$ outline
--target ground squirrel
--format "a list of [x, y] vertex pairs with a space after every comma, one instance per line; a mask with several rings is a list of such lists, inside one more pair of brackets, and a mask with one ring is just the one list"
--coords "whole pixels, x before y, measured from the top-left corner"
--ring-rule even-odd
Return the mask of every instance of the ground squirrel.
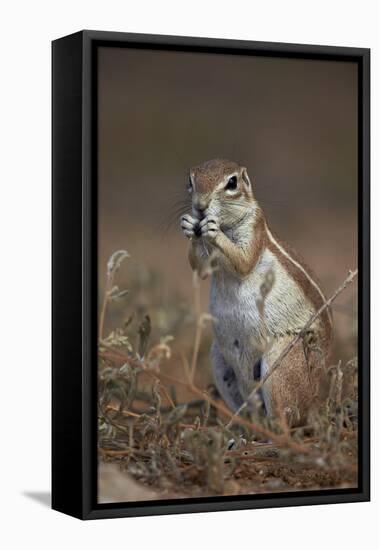
[[[234, 411], [247, 399], [255, 383], [265, 375], [282, 351], [325, 301], [325, 297], [310, 271], [292, 250], [273, 235], [268, 226], [262, 210], [256, 199], [246, 168], [228, 160], [214, 159], [190, 169], [188, 188], [192, 204], [192, 212], [181, 217], [181, 229], [190, 240], [189, 259], [192, 268], [203, 278], [211, 272], [210, 312], [214, 320], [214, 340], [211, 353], [215, 383], [226, 404]], [[285, 414], [290, 424], [305, 422], [311, 404], [317, 399], [318, 376], [328, 358], [331, 338], [331, 313], [326, 309], [312, 326], [305, 337], [295, 345], [279, 367], [262, 386], [263, 407], [267, 415]]]

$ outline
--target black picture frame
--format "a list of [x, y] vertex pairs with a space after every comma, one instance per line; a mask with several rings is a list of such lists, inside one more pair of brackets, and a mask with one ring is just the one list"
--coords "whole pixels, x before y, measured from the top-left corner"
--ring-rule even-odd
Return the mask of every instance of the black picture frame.
[[[53, 119], [52, 123], [53, 237], [53, 275], [52, 438], [52, 508], [82, 519], [87, 519], [274, 507], [366, 501], [370, 499], [370, 221], [370, 49], [164, 36], [93, 31], [82, 31], [52, 42], [52, 71]], [[359, 291], [359, 488], [262, 495], [219, 497], [116, 504], [97, 504], [96, 399], [97, 361], [96, 356], [97, 320], [97, 165], [96, 161], [97, 135], [97, 50], [99, 46], [124, 47], [314, 59], [357, 62], [359, 74], [359, 140], [358, 184]]]

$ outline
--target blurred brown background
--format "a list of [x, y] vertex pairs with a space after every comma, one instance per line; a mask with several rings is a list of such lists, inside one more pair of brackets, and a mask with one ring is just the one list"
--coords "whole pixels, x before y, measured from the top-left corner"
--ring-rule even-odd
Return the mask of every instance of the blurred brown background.
[[[258, 199], [262, 205], [272, 229], [298, 251], [317, 274], [327, 297], [343, 281], [349, 269], [357, 266], [357, 66], [353, 63], [110, 48], [100, 48], [99, 56], [99, 293], [103, 292], [106, 261], [113, 251], [126, 248], [131, 255], [118, 279], [128, 287], [133, 276], [138, 287], [140, 312], [148, 311], [150, 306], [144, 286], [155, 285], [155, 293], [163, 308], [170, 303], [184, 304], [192, 300], [192, 275], [187, 260], [187, 242], [181, 233], [175, 211], [175, 201], [186, 196], [187, 173], [190, 166], [215, 157], [226, 157], [247, 166]], [[335, 356], [346, 360], [356, 353], [356, 286], [340, 296], [334, 309], [335, 329]], [[107, 317], [106, 329], [111, 329], [130, 313], [128, 302]], [[207, 308], [207, 282], [201, 286], [203, 308]]]

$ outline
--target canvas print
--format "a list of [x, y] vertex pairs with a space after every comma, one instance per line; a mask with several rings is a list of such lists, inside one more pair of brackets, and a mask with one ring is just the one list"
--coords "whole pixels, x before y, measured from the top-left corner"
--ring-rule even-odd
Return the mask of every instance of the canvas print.
[[97, 503], [112, 503], [308, 492], [358, 487], [358, 331], [357, 327], [358, 203], [358, 66], [355, 62], [114, 47], [98, 48], [97, 114], [98, 232], [98, 466]]

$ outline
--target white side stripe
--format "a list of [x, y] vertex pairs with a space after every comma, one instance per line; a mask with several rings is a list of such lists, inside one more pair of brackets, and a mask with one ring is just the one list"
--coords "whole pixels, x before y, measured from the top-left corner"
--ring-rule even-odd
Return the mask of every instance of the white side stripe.
[[[323, 293], [319, 287], [316, 283], [310, 276], [304, 268], [290, 256], [286, 250], [282, 248], [282, 247], [274, 238], [266, 224], [266, 230], [270, 240], [281, 252], [284, 256], [292, 262], [297, 268], [301, 270], [303, 274], [307, 277], [308, 281], [316, 288], [322, 298], [323, 302], [326, 302], [326, 299]], [[329, 309], [327, 307], [327, 311], [330, 322], [331, 321], [331, 317]]]

